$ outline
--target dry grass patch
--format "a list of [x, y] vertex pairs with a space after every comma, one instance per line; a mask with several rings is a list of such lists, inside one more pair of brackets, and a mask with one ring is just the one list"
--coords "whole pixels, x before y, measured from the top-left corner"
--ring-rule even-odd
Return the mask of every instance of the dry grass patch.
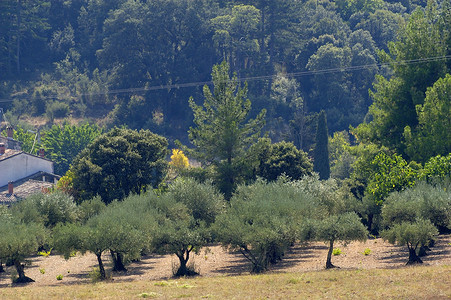
[[140, 281], [115, 283], [114, 281], [90, 284], [42, 287], [38, 286], [29, 286], [1, 289], [1, 299], [91, 299], [95, 298], [110, 299], [138, 299], [142, 298], [163, 299], [183, 298], [192, 299], [260, 299], [264, 298], [277, 299], [329, 298], [337, 299], [448, 299], [451, 295], [451, 266], [417, 266], [392, 269], [350, 270], [335, 270], [298, 273], [276, 273], [259, 275], [213, 277], [200, 277], [188, 279], [157, 281]]

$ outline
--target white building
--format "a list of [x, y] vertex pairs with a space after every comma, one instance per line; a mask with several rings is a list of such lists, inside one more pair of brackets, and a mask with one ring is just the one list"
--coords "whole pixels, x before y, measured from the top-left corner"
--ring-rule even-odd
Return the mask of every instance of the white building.
[[[0, 187], [6, 186], [10, 182], [14, 182], [33, 175], [41, 173], [45, 173], [54, 174], [54, 163], [51, 161], [45, 158], [26, 153], [20, 150], [6, 149], [0, 144]], [[47, 181], [44, 177], [42, 181]]]

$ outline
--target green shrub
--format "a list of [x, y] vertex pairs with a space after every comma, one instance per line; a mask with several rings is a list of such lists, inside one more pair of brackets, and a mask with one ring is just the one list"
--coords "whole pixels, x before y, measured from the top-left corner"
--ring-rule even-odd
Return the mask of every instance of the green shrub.
[[58, 280], [62, 280], [63, 279], [63, 275], [61, 274], [60, 274], [56, 276], [57, 281]]
[[340, 250], [342, 249], [336, 248], [334, 249], [333, 249], [332, 253], [335, 257], [336, 256], [343, 254], [344, 253]]
[[53, 101], [55, 102], [49, 102], [46, 106], [46, 115], [49, 120], [52, 121], [56, 118], [64, 118], [69, 114], [70, 110], [69, 105], [63, 102], [59, 102]]
[[365, 256], [369, 255], [371, 252], [372, 251], [368, 248], [366, 248], [363, 253]]

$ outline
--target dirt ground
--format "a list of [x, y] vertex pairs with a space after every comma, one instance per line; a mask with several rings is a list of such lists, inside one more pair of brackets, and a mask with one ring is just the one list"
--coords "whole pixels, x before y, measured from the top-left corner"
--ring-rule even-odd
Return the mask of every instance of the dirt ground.
[[[25, 268], [26, 275], [36, 280], [30, 286], [44, 286], [86, 283], [92, 282], [89, 274], [97, 264], [96, 258], [93, 254], [89, 253], [84, 255], [78, 255], [67, 260], [56, 254], [47, 257], [39, 256], [31, 258], [31, 264]], [[407, 248], [395, 246], [387, 243], [380, 239], [372, 239], [365, 242], [354, 242], [346, 246], [337, 242], [336, 248], [341, 250], [342, 254], [333, 256], [332, 260], [333, 264], [343, 269], [404, 268], [408, 258]], [[216, 276], [231, 276], [249, 274], [250, 264], [239, 252], [230, 252], [217, 245], [211, 245], [191, 258], [196, 270], [203, 276], [209, 277]], [[269, 272], [294, 272], [317, 271], [324, 269], [327, 252], [327, 246], [323, 243], [310, 243], [306, 245], [296, 245], [288, 251], [281, 262], [272, 266]], [[175, 256], [167, 255], [151, 255], [127, 266], [127, 272], [117, 272], [112, 274], [111, 280], [118, 281], [151, 280], [165, 280], [172, 277], [172, 269], [179, 262]], [[451, 265], [451, 235], [444, 235], [439, 237], [435, 245], [423, 259], [424, 265]], [[12, 267], [8, 267], [4, 273], [0, 273], [0, 288], [11, 286], [11, 277]], [[110, 256], [104, 255], [107, 269], [111, 269]], [[370, 250], [369, 255], [363, 255], [366, 249]], [[62, 281], [55, 278], [59, 275], [63, 275]]]

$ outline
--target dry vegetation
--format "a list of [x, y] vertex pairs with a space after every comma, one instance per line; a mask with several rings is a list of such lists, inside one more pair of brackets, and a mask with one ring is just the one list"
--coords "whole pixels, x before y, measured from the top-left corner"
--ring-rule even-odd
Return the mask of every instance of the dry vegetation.
[[[113, 273], [113, 279], [106, 282], [93, 284], [89, 274], [96, 265], [95, 255], [89, 254], [84, 256], [78, 255], [67, 261], [54, 254], [48, 257], [37, 256], [31, 259], [32, 263], [26, 270], [26, 274], [37, 281], [25, 286], [11, 286], [9, 272], [13, 270], [9, 267], [6, 273], [0, 274], [0, 299], [41, 299], [72, 298], [76, 299], [105, 298], [125, 299], [142, 297], [163, 298], [196, 298], [237, 299], [276, 298], [281, 299], [310, 297], [315, 298], [353, 298], [448, 299], [451, 295], [451, 236], [440, 236], [436, 245], [424, 260], [424, 266], [405, 267], [408, 255], [405, 249], [390, 245], [379, 239], [369, 240], [364, 243], [352, 243], [346, 247], [342, 245], [336, 245], [344, 253], [333, 257], [333, 263], [342, 268], [325, 272], [324, 267], [327, 248], [324, 244], [297, 245], [284, 257], [283, 261], [273, 267], [269, 273], [264, 275], [252, 275], [247, 271], [251, 268], [239, 253], [230, 253], [217, 246], [212, 246], [198, 254], [194, 259], [196, 267], [202, 275], [195, 278], [171, 279], [172, 264], [176, 263], [176, 258], [169, 256], [150, 256], [130, 265], [127, 273]], [[371, 249], [370, 255], [364, 255], [365, 249]], [[56, 280], [57, 275], [62, 275], [62, 280]]]

